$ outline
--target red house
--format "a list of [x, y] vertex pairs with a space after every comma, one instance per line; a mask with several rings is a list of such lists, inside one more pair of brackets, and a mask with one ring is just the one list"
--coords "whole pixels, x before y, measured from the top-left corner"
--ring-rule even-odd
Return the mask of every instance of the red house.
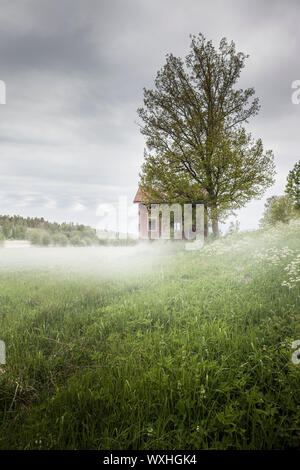
[[161, 238], [161, 231], [162, 233], [161, 224], [161, 217], [151, 217], [150, 210], [146, 206], [147, 202], [141, 188], [139, 187], [133, 202], [139, 204], [138, 219], [139, 217], [139, 239], [157, 239]]
[[[141, 187], [139, 187], [133, 202], [139, 204], [138, 219], [139, 217], [139, 238], [143, 240], [152, 239], [160, 239], [164, 230], [162, 230], [162, 223], [168, 223], [168, 221], [163, 222], [162, 218], [160, 214], [151, 213], [149, 201], [145, 196]], [[183, 228], [184, 217], [180, 214], [180, 216], [177, 216], [172, 223], [172, 231], [174, 235], [170, 236], [179, 239], [189, 239], [193, 238], [192, 233], [195, 237], [195, 232], [191, 232], [186, 238]], [[207, 232], [207, 227], [204, 221], [204, 225], [199, 227], [195, 227], [199, 235]], [[208, 193], [203, 189], [203, 195]], [[155, 205], [155, 202], [151, 203]]]

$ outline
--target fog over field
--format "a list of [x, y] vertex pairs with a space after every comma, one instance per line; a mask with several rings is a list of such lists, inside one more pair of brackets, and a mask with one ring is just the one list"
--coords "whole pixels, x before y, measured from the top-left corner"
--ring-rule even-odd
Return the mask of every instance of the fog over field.
[[180, 246], [173, 246], [172, 244], [160, 243], [143, 243], [133, 246], [120, 246], [69, 247], [33, 247], [29, 243], [22, 241], [8, 241], [0, 250], [0, 271], [4, 269], [14, 270], [19, 269], [25, 270], [30, 269], [50, 269], [56, 272], [98, 273], [102, 275], [121, 274], [132, 274], [137, 270], [146, 271], [163, 262], [167, 255], [177, 250]]
[[[193, 258], [197, 258], [200, 265], [203, 261], [203, 256], [213, 257], [215, 263], [222, 265], [224, 253], [228, 257], [234, 259], [239, 255], [248, 258], [269, 249], [275, 241], [291, 234], [295, 229], [299, 230], [299, 220], [293, 220], [288, 224], [280, 224], [275, 228], [271, 228], [254, 231], [235, 232], [220, 239], [212, 241], [200, 248], [199, 242], [179, 240], [175, 242], [171, 240], [163, 240], [141, 241], [134, 245], [122, 246], [114, 245], [87, 246], [83, 247], [71, 246], [62, 247], [54, 246], [43, 247], [30, 245], [29, 241], [15, 240], [7, 240], [0, 248], [0, 273], [4, 270], [12, 271], [35, 270], [50, 271], [54, 274], [64, 274], [71, 273], [81, 275], [100, 275], [101, 277], [137, 275], [164, 268], [176, 258], [180, 262], [188, 262]], [[189, 251], [190, 255], [186, 256]]]

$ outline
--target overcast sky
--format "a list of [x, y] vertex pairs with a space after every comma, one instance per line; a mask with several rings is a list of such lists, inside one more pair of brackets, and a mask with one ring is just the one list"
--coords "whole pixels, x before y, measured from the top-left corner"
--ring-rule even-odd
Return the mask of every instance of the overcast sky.
[[[189, 34], [203, 33], [217, 45], [222, 37], [235, 41], [237, 49], [250, 55], [240, 81], [242, 87], [254, 86], [261, 103], [261, 113], [252, 120], [248, 127], [255, 137], [261, 137], [266, 148], [273, 149], [278, 172], [276, 183], [266, 195], [283, 194], [287, 172], [300, 158], [300, 105], [291, 104], [292, 82], [300, 78], [299, 50], [300, 42], [300, 0], [274, 1], [208, 0], [0, 0], [0, 80], [5, 81], [7, 89], [7, 105], [0, 105], [0, 214], [41, 216], [52, 221], [72, 221], [97, 226], [104, 215], [103, 209], [118, 201], [118, 196], [127, 196], [130, 204], [137, 189], [139, 169], [143, 160], [144, 139], [138, 132], [136, 108], [142, 105], [143, 87], [152, 87], [157, 70], [164, 64], [165, 54], [171, 52], [179, 56], [186, 56], [189, 48]], [[264, 200], [247, 205], [239, 214], [242, 229], [255, 228], [262, 213]], [[130, 211], [134, 230], [136, 224], [133, 207]]]

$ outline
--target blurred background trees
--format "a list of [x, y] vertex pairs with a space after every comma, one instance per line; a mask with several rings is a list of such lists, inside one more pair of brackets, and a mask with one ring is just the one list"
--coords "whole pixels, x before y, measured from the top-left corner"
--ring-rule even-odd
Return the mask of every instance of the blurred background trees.
[[284, 195], [276, 196], [272, 196], [267, 199], [263, 216], [260, 222], [260, 227], [265, 227], [274, 225], [278, 223], [288, 223], [292, 219], [300, 216], [300, 162], [299, 160], [288, 174], [286, 187]]
[[0, 217], [0, 240], [28, 240], [34, 245], [50, 246], [48, 245], [65, 246], [69, 245], [78, 246], [88, 246], [99, 243], [96, 230], [88, 226], [82, 225], [78, 225], [71, 223], [64, 223], [60, 224], [46, 221], [42, 218], [25, 218], [18, 216], [12, 216], [4, 215]]
[[299, 160], [288, 174], [286, 188], [285, 192], [289, 196], [291, 200], [295, 210], [300, 211], [300, 160]]

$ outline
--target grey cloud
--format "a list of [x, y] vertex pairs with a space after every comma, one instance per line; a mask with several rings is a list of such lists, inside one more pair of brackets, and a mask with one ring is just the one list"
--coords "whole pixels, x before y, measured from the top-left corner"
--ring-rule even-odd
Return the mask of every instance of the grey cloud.
[[[216, 43], [224, 36], [236, 42], [237, 49], [251, 54], [241, 78], [241, 86], [254, 86], [262, 104], [260, 115], [248, 124], [255, 137], [261, 136], [267, 148], [274, 148], [278, 172], [277, 182], [271, 192], [283, 191], [286, 173], [298, 159], [299, 137], [298, 128], [300, 108], [291, 103], [291, 82], [300, 78], [298, 47], [300, 36], [298, 25], [300, 2], [291, 0], [287, 2], [277, 1], [215, 0], [207, 1], [151, 0], [51, 0], [0, 0], [0, 79], [5, 80], [7, 87], [7, 106], [0, 105], [0, 170], [1, 212], [42, 215], [56, 221], [67, 218], [96, 224], [95, 214], [98, 203], [116, 203], [119, 194], [125, 194], [132, 201], [137, 184], [139, 168], [142, 162], [144, 141], [136, 124], [136, 108], [142, 104], [142, 87], [151, 87], [157, 70], [163, 65], [166, 52], [182, 56], [188, 52], [190, 33], [202, 32]], [[255, 202], [241, 213], [244, 228], [255, 226], [263, 206], [262, 202]], [[84, 204], [88, 211], [72, 211], [77, 204]], [[27, 202], [23, 207], [19, 204], [25, 196]]]

